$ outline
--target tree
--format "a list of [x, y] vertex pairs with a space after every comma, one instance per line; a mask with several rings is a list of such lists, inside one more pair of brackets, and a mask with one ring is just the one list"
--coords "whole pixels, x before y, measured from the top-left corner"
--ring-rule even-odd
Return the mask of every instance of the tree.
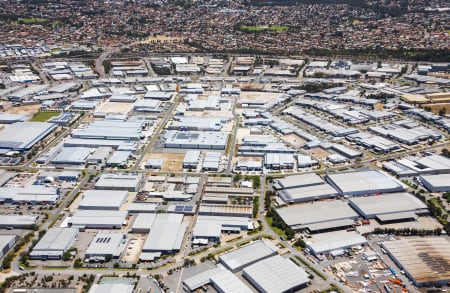
[[440, 116], [444, 116], [446, 113], [446, 108], [444, 107], [439, 110], [439, 114]]

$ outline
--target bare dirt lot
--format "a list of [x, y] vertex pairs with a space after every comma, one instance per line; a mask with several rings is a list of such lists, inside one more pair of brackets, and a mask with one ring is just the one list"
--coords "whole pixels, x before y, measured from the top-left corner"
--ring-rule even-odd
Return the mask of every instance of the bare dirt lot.
[[39, 111], [40, 105], [26, 105], [28, 106], [24, 106], [12, 107], [7, 110], [6, 113], [12, 114], [16, 114], [29, 115], [31, 116]]
[[161, 170], [161, 171], [172, 172], [178, 172], [182, 171], [182, 164], [185, 154], [167, 153], [150, 153], [152, 154], [147, 154], [144, 160], [144, 162], [151, 158], [156, 159], [161, 159], [163, 160], [163, 164]]
[[132, 110], [134, 103], [111, 102], [110, 102], [104, 102], [95, 112], [104, 113], [121, 114], [125, 114]]
[[289, 134], [284, 136], [281, 138], [297, 148], [300, 148], [304, 146], [305, 142], [305, 140], [295, 134]]
[[316, 148], [305, 150], [310, 155], [322, 160], [325, 160], [327, 156], [331, 154], [331, 153], [319, 147], [320, 148]]
[[263, 102], [267, 103], [275, 101], [283, 95], [282, 93], [278, 93], [258, 92], [249, 92], [243, 91], [245, 92], [241, 92], [241, 95], [238, 100], [240, 102], [248, 100], [253, 101]]

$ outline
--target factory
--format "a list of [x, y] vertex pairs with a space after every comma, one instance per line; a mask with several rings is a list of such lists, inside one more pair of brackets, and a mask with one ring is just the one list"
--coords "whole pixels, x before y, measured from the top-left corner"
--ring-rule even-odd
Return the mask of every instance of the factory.
[[106, 120], [101, 121], [95, 121], [91, 123], [86, 127], [82, 129], [77, 129], [73, 130], [71, 134], [72, 138], [91, 139], [114, 140], [135, 141], [139, 141], [144, 138], [142, 131], [144, 127], [144, 123], [141, 121], [124, 121]]
[[307, 247], [311, 252], [311, 253], [319, 259], [322, 259], [324, 255], [329, 254], [336, 256], [344, 254], [344, 250], [363, 245], [367, 245], [367, 240], [359, 234], [347, 234], [343, 236], [328, 238], [308, 244], [307, 243]]
[[394, 179], [385, 174], [375, 170], [368, 170], [366, 171], [362, 171], [330, 174], [326, 176], [326, 179], [331, 186], [338, 190], [340, 195], [345, 196], [358, 196], [394, 192], [400, 192], [404, 189], [402, 185]]
[[117, 232], [98, 232], [92, 240], [85, 252], [85, 258], [92, 260], [106, 260], [115, 258], [119, 257], [122, 251], [123, 245], [127, 236], [123, 233]]
[[32, 252], [30, 254], [30, 259], [40, 259], [44, 260], [49, 259], [61, 259], [64, 253], [70, 249], [74, 243], [77, 236], [79, 232], [77, 228], [65, 228], [53, 227], [48, 230], [45, 234], [33, 248]]
[[97, 210], [81, 210], [74, 213], [72, 217], [68, 221], [70, 226], [81, 230], [88, 229], [120, 229], [126, 223], [127, 217], [127, 211]]
[[54, 158], [51, 161], [52, 164], [59, 165], [81, 165], [85, 164], [88, 158], [94, 151], [95, 150], [91, 148], [81, 147], [66, 147]]
[[253, 224], [249, 218], [245, 217], [217, 216], [198, 215], [197, 221], [192, 234], [193, 243], [212, 242], [216, 242], [220, 240], [220, 236], [222, 232], [237, 233], [244, 231], [253, 229]]
[[424, 286], [428, 287], [444, 285], [448, 285], [450, 281], [450, 243], [447, 237], [409, 237], [391, 241], [384, 241], [381, 245], [387, 252], [390, 258], [404, 271], [406, 276], [417, 286], [421, 287]]
[[235, 250], [226, 253], [219, 256], [219, 262], [232, 272], [236, 272], [241, 270], [246, 267], [264, 259], [277, 255], [277, 247], [268, 241], [264, 240], [259, 240], [242, 246]]
[[171, 253], [179, 251], [181, 247], [187, 227], [183, 222], [183, 215], [170, 213], [166, 214], [158, 214], [154, 221], [149, 234], [144, 244], [140, 258], [142, 260], [152, 260], [157, 257], [158, 257], [163, 253]]
[[431, 192], [449, 192], [450, 190], [450, 174], [439, 174], [437, 175], [424, 175], [420, 176], [420, 180], [424, 187]]
[[95, 189], [102, 190], [126, 190], [132, 192], [137, 192], [142, 180], [142, 174], [128, 173], [124, 173], [106, 174], [106, 173], [101, 175], [99, 179], [95, 185]]
[[0, 202], [17, 204], [21, 204], [25, 203], [30, 204], [36, 204], [40, 205], [55, 204], [60, 200], [60, 191], [58, 188], [48, 187], [41, 185], [29, 185], [31, 186], [19, 187], [0, 187]]
[[0, 132], [0, 152], [5, 153], [12, 151], [24, 152], [29, 150], [37, 143], [41, 141], [52, 132], [56, 129], [56, 125], [52, 123], [40, 122], [19, 122], [12, 124], [1, 131]]
[[142, 234], [149, 233], [152, 226], [156, 218], [159, 214], [153, 213], [139, 213], [135, 219], [135, 220], [132, 227], [132, 232], [134, 233], [138, 233]]
[[21, 229], [28, 229], [32, 228], [36, 225], [39, 218], [39, 216], [37, 215], [29, 215], [9, 214], [4, 214], [0, 215], [0, 228], [9, 228], [9, 227]]
[[308, 274], [301, 268], [291, 261], [278, 255], [277, 255], [260, 261], [245, 268], [244, 267], [243, 274], [244, 278], [248, 280], [259, 292], [269, 293], [292, 292], [299, 290], [302, 288], [306, 287], [310, 280]]
[[295, 230], [307, 230], [312, 233], [315, 233], [349, 228], [354, 226], [354, 220], [360, 216], [346, 203], [338, 200], [333, 201], [321, 201], [310, 204], [304, 204], [294, 205], [276, 210], [279, 215], [288, 226]]
[[309, 173], [307, 174], [303, 174], [290, 176], [280, 179], [275, 180], [274, 188], [277, 190], [277, 195], [286, 203], [294, 203], [318, 200], [322, 199], [331, 198], [337, 196], [338, 192], [328, 184], [323, 181], [321, 177], [313, 173]]
[[202, 132], [194, 131], [187, 131], [183, 132], [177, 131], [167, 131], [165, 135], [165, 148], [171, 148], [194, 149], [208, 149], [225, 150], [228, 140], [228, 133], [224, 132], [214, 132], [206, 131]]
[[82, 210], [120, 210], [120, 209], [127, 199], [128, 191], [124, 190], [88, 190], [83, 193], [81, 201], [78, 208]]
[[0, 235], [0, 258], [3, 258], [14, 245], [17, 241], [20, 238], [16, 235]]
[[377, 219], [379, 222], [384, 224], [389, 223], [416, 220], [419, 216], [428, 215], [429, 211], [426, 205], [416, 197], [408, 193], [393, 193], [389, 194], [385, 194], [381, 195], [355, 198], [350, 199], [349, 205], [357, 211], [360, 215], [366, 219]]

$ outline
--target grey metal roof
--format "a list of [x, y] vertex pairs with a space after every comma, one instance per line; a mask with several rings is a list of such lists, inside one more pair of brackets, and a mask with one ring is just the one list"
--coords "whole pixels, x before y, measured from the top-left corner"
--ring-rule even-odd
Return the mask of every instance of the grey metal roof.
[[332, 221], [343, 219], [350, 219], [358, 217], [357, 213], [345, 202], [338, 200], [333, 200], [333, 201], [302, 204], [294, 205], [276, 210], [277, 212], [287, 225], [292, 226], [301, 225], [305, 225], [323, 222]]
[[105, 225], [108, 226], [114, 226], [120, 228], [126, 219], [127, 213], [126, 211], [115, 211], [93, 210], [83, 210], [75, 213], [71, 218], [70, 223], [74, 226], [83, 226], [88, 227], [100, 225], [101, 226]]
[[426, 182], [426, 183], [434, 188], [450, 188], [450, 174], [440, 174], [436, 175], [423, 175], [420, 177], [422, 181], [422, 182]]
[[183, 215], [170, 213], [171, 214], [158, 214], [155, 220], [148, 236], [146, 240], [142, 249], [144, 251], [168, 251], [179, 250], [181, 246], [186, 230], [186, 225], [182, 223]]
[[233, 251], [223, 254], [219, 256], [219, 261], [232, 271], [235, 271], [245, 267], [252, 263], [268, 257], [272, 256], [276, 254], [277, 248], [273, 245], [263, 240], [259, 240], [243, 246]]
[[373, 196], [356, 198], [352, 198], [349, 202], [350, 206], [354, 207], [362, 216], [367, 217], [372, 217], [375, 215], [388, 214], [395, 213], [412, 212], [420, 210], [427, 209], [427, 207], [424, 203], [414, 196], [408, 193], [394, 193], [390, 194], [385, 194], [377, 196]]
[[94, 150], [95, 149], [83, 147], [65, 147], [51, 162], [54, 164], [84, 164], [86, 161], [88, 157]]
[[98, 232], [93, 239], [86, 250], [86, 256], [93, 256], [112, 255], [116, 256], [120, 255], [119, 246], [123, 243], [126, 236], [122, 233], [116, 232]]
[[326, 253], [334, 250], [352, 247], [352, 246], [359, 245], [367, 243], [367, 240], [359, 234], [353, 233], [350, 234], [348, 233], [344, 235], [346, 236], [340, 235], [337, 237], [328, 238], [314, 242], [308, 245], [312, 252], [317, 255], [321, 253]]
[[137, 229], [142, 230], [150, 230], [153, 225], [154, 222], [157, 215], [156, 213], [139, 213], [136, 218], [133, 224], [132, 229], [135, 230]]
[[231, 272], [227, 270], [221, 272], [210, 277], [210, 281], [217, 290], [222, 293], [251, 293], [253, 292], [244, 282]]
[[261, 292], [274, 293], [284, 292], [309, 282], [308, 274], [301, 268], [288, 259], [286, 259], [277, 255], [258, 262], [244, 269], [244, 275], [257, 289], [263, 291]]
[[35, 246], [32, 251], [65, 251], [71, 247], [75, 239], [79, 232], [77, 228], [64, 228], [54, 227], [49, 229], [46, 233]]
[[122, 205], [126, 200], [128, 195], [128, 191], [124, 190], [88, 190], [83, 193], [81, 203], [80, 201], [79, 208], [82, 209], [114, 209], [119, 210]]
[[301, 174], [289, 176], [279, 179], [274, 180], [278, 182], [279, 186], [284, 189], [295, 188], [306, 186], [322, 184], [324, 183], [323, 179], [318, 175], [314, 173], [309, 173], [305, 174]]
[[142, 178], [142, 174], [126, 173], [121, 174], [102, 174], [100, 178], [95, 185], [95, 188], [102, 189], [110, 189], [133, 188], [137, 188], [138, 185]]
[[350, 194], [354, 195], [371, 194], [387, 192], [398, 192], [403, 190], [403, 186], [397, 181], [385, 174], [375, 170], [368, 170], [370, 171], [365, 171], [331, 174], [327, 175], [327, 179], [333, 186], [337, 187], [339, 192], [343, 195]]
[[133, 293], [134, 285], [122, 284], [93, 284], [88, 293], [110, 293], [114, 292], [127, 293]]
[[0, 148], [7, 149], [17, 150], [21, 151], [26, 150], [30, 148], [35, 144], [41, 140], [47, 135], [53, 131], [57, 126], [51, 123], [39, 122], [19, 122], [11, 125], [0, 131]]

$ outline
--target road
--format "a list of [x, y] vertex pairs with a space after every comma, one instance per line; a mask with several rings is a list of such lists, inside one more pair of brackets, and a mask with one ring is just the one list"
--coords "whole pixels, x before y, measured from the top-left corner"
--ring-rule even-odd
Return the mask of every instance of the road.
[[239, 118], [235, 111], [236, 109], [236, 105], [237, 101], [236, 97], [233, 97], [232, 113], [234, 121], [233, 133], [231, 135], [231, 143], [228, 145], [230, 146], [227, 164], [226, 170], [225, 174], [230, 174], [231, 172], [236, 143], [238, 128], [239, 130]]

